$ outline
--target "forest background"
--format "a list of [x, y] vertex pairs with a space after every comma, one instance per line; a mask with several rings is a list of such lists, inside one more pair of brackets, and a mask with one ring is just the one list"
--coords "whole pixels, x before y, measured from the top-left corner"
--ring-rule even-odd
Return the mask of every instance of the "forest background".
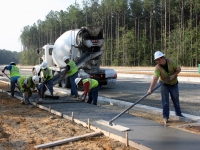
[[39, 63], [39, 58], [35, 50], [47, 44], [54, 44], [54, 43], [58, 37], [68, 30], [80, 28], [83, 26], [103, 26], [104, 36], [105, 42], [103, 46], [104, 52], [102, 56], [101, 63], [102, 66], [150, 66], [155, 65], [155, 63], [153, 55], [155, 51], [159, 50], [166, 54], [167, 57], [170, 57], [178, 61], [181, 66], [196, 67], [200, 62], [200, 0], [100, 0], [83, 0], [81, 4], [75, 3], [64, 10], [56, 11], [51, 11], [46, 15], [45, 20], [38, 20], [32, 25], [24, 26], [20, 38], [23, 48], [21, 52], [12, 52], [4, 49], [0, 51], [0, 64], [5, 64], [14, 61], [23, 65], [34, 65]]

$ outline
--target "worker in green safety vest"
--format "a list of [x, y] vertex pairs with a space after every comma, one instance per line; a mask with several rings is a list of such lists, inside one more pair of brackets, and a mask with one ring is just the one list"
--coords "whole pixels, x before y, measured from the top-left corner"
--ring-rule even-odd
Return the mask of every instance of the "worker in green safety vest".
[[39, 91], [41, 96], [39, 97], [42, 97], [38, 100], [42, 102], [44, 97], [44, 94], [46, 90], [50, 90], [49, 91], [52, 97], [53, 95], [53, 75], [52, 71], [48, 66], [47, 62], [42, 62], [40, 66], [40, 72], [39, 70], [38, 75], [39, 77], [41, 72], [42, 72], [41, 76], [43, 79], [42, 85], [41, 83], [39, 86]]
[[148, 91], [147, 93], [151, 94], [152, 92], [153, 87], [155, 86], [159, 78], [159, 82], [163, 82], [167, 79], [169, 78], [169, 81], [167, 81], [162, 85], [160, 90], [162, 99], [163, 115], [163, 120], [164, 124], [168, 123], [169, 115], [169, 94], [170, 96], [174, 106], [176, 115], [180, 117], [184, 117], [182, 114], [180, 106], [179, 98], [179, 94], [178, 81], [177, 77], [181, 70], [180, 66], [178, 65], [176, 61], [171, 59], [172, 58], [165, 58], [165, 54], [164, 54], [160, 51], [156, 51], [154, 54], [154, 58], [157, 63], [156, 67], [155, 68], [154, 75]]
[[38, 87], [39, 81], [39, 77], [37, 76], [21, 76], [18, 80], [18, 84], [20, 88], [20, 89], [23, 93], [23, 103], [27, 105], [31, 104], [30, 103], [29, 98], [32, 94], [32, 91], [36, 88]]
[[92, 103], [93, 105], [97, 105], [98, 95], [99, 88], [99, 84], [97, 80], [89, 78], [81, 79], [83, 78], [76, 78], [75, 81], [76, 85], [79, 86], [83, 86], [84, 90], [84, 92], [82, 96], [80, 97], [82, 97], [82, 101], [84, 102], [86, 98], [87, 94], [88, 96], [88, 98], [87, 103], [91, 104]]
[[71, 87], [71, 96], [77, 98], [79, 97], [75, 82], [75, 80], [78, 76], [78, 68], [75, 63], [74, 61], [70, 60], [68, 56], [64, 56], [66, 57], [63, 57], [63, 60], [66, 64], [65, 71], [61, 77], [62, 78], [64, 78], [67, 73], [68, 78], [69, 76]]
[[5, 70], [9, 70], [10, 72], [10, 84], [11, 96], [14, 97], [14, 92], [17, 82], [17, 81], [20, 76], [19, 68], [16, 66], [15, 62], [11, 62], [7, 67], [6, 65], [2, 71], [2, 73], [4, 73], [5, 75]]

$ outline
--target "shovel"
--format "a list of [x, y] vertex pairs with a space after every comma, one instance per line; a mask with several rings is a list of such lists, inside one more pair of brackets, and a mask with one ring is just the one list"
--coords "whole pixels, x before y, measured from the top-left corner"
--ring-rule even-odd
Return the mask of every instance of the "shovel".
[[[18, 85], [15, 83], [15, 86], [19, 89], [17, 90], [21, 91]], [[4, 73], [7, 77], [10, 81], [10, 77], [5, 73]]]

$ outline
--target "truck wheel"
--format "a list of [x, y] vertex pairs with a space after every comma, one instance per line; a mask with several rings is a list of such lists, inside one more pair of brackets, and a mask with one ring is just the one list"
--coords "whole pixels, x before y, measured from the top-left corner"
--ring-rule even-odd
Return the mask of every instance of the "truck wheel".
[[61, 87], [64, 88], [71, 88], [70, 81], [69, 77], [67, 77], [61, 81]]

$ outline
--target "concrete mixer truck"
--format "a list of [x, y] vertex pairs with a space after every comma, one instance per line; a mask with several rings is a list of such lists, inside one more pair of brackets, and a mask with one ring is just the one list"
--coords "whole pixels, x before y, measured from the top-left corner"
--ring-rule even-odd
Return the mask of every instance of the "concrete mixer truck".
[[[48, 66], [52, 69], [54, 76], [54, 85], [57, 84], [64, 88], [70, 88], [70, 82], [67, 76], [63, 79], [59, 78], [64, 71], [65, 70], [60, 68], [67, 66], [63, 61], [63, 56], [69, 56], [71, 60], [75, 62], [78, 67], [79, 71], [79, 77], [86, 78], [90, 77], [96, 79], [99, 83], [100, 86], [105, 85], [112, 86], [116, 84], [117, 74], [113, 69], [108, 69], [100, 68], [100, 63], [101, 57], [103, 53], [102, 46], [104, 41], [103, 34], [103, 27], [83, 27], [80, 29], [76, 29], [67, 31], [60, 36], [55, 42], [54, 45], [45, 45], [42, 49], [38, 49], [37, 53], [43, 56], [40, 59], [40, 63], [43, 61], [47, 62]], [[40, 65], [35, 65], [32, 70], [33, 74], [37, 74], [40, 68]]]

